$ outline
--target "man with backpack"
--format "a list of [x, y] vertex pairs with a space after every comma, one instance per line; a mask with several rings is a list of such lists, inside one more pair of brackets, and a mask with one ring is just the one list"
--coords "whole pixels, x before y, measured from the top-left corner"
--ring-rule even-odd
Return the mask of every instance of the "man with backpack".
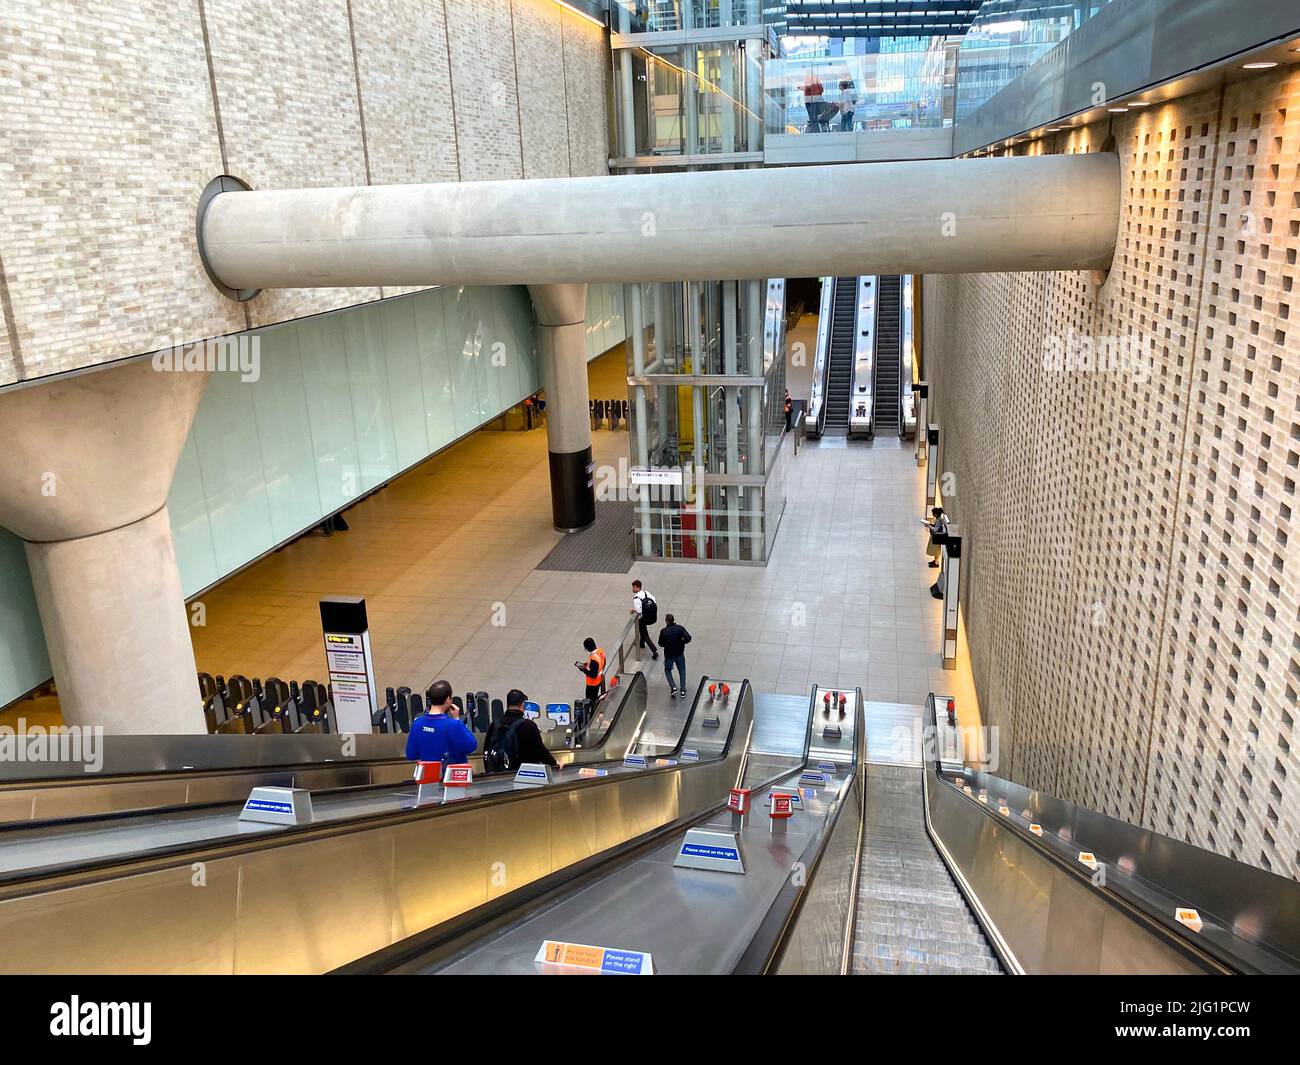
[[429, 707], [427, 712], [418, 716], [411, 725], [406, 750], [407, 760], [455, 764], [462, 764], [477, 747], [477, 742], [473, 734], [462, 721], [453, 716], [452, 687], [446, 680], [436, 680], [427, 691]]
[[659, 656], [656, 645], [647, 627], [657, 621], [657, 603], [653, 596], [643, 589], [641, 580], [634, 580], [632, 584], [633, 596], [631, 613], [637, 617], [639, 634], [637, 648], [647, 647], [651, 650], [652, 660], [657, 661]]
[[507, 694], [505, 712], [500, 721], [491, 725], [485, 738], [484, 751], [484, 774], [495, 773], [516, 772], [522, 763], [544, 764], [558, 770], [560, 767], [546, 746], [536, 723], [524, 716], [523, 707], [527, 697], [521, 690], [513, 689]]
[[[686, 697], [685, 646], [693, 639], [684, 626], [677, 624], [673, 614], [669, 613], [666, 617], [666, 624], [659, 637], [659, 644], [663, 647], [665, 660], [664, 667], [666, 677], [670, 686], [670, 697]], [[675, 665], [678, 671], [679, 686], [674, 686], [672, 669]]]

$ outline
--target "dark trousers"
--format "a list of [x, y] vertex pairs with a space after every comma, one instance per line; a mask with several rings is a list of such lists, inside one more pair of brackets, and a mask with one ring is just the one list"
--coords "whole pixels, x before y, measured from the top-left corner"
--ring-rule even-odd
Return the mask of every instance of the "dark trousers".
[[639, 634], [638, 649], [641, 647], [648, 647], [651, 651], [653, 658], [658, 658], [658, 652], [657, 647], [649, 631], [647, 622], [643, 618], [638, 618], [638, 626]]
[[592, 705], [604, 694], [605, 686], [603, 678], [599, 685], [593, 685], [585, 686], [582, 698], [586, 700]]
[[673, 687], [672, 669], [676, 666], [680, 682], [676, 687], [680, 691], [686, 691], [685, 655], [683, 654], [673, 657], [665, 657], [664, 665], [665, 675], [670, 686]]

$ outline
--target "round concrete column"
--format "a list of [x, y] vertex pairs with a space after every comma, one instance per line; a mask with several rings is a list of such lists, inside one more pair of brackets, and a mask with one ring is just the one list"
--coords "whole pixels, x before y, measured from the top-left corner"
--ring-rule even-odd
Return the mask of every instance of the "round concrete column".
[[103, 727], [110, 734], [181, 734], [205, 732], [184, 600], [166, 507], [172, 476], [208, 376], [205, 371], [156, 371], [149, 360], [137, 360], [117, 367], [0, 394], [0, 423], [6, 428], [6, 461], [0, 465], [0, 523], [24, 539], [37, 601], [66, 724]]
[[205, 733], [192, 646], [166, 506], [143, 520], [93, 536], [46, 543], [26, 542], [27, 556], [65, 723], [102, 726], [108, 734]]
[[538, 321], [543, 383], [545, 391], [553, 523], [558, 530], [573, 531], [591, 526], [595, 521], [594, 488], [585, 330], [586, 284], [529, 285]]

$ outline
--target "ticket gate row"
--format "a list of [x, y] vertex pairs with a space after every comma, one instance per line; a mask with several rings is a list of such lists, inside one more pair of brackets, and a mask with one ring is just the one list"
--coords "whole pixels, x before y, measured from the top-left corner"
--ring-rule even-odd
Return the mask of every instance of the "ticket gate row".
[[327, 686], [313, 680], [286, 682], [273, 676], [265, 681], [240, 675], [224, 676], [199, 673], [198, 680], [207, 730], [212, 734], [259, 734], [336, 733], [337, 727], [331, 694]]

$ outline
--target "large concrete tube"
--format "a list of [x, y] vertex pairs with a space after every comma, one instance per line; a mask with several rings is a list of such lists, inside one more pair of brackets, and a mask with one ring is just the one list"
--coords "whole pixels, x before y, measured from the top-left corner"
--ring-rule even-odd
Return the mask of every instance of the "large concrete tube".
[[1120, 222], [1121, 185], [1118, 155], [1102, 154], [925, 161], [621, 176], [221, 193], [207, 206], [200, 231], [212, 273], [233, 289], [450, 284], [520, 284], [705, 280], [801, 276], [1106, 269], [1113, 258]]
[[538, 321], [543, 383], [546, 399], [548, 445], [553, 524], [561, 531], [575, 531], [594, 524], [595, 509], [585, 323], [587, 288], [586, 284], [529, 285]]
[[0, 465], [0, 523], [23, 538], [65, 722], [71, 725], [101, 726], [109, 733], [197, 733], [205, 731], [183, 594], [165, 505], [173, 474], [208, 376], [205, 371], [159, 371], [146, 359], [120, 366], [0, 394], [0, 422], [6, 430], [6, 461]]

